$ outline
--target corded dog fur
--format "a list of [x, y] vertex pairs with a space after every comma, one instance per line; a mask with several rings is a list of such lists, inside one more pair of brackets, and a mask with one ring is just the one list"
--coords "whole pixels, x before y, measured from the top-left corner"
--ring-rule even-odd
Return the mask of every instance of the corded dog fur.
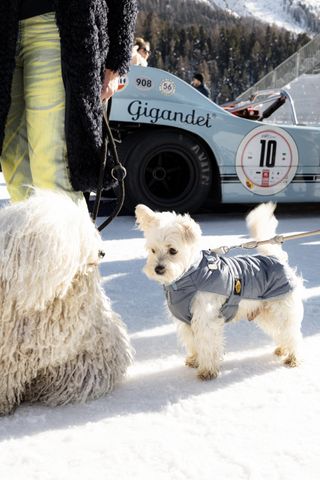
[[[275, 354], [284, 357], [284, 362], [287, 366], [294, 367], [300, 363], [302, 338], [300, 329], [303, 316], [302, 283], [287, 263], [287, 256], [280, 245], [265, 244], [258, 248], [260, 255], [228, 258], [207, 252], [201, 251], [201, 228], [187, 215], [179, 215], [173, 212], [154, 212], [144, 205], [137, 205], [136, 210], [137, 225], [144, 233], [148, 255], [144, 270], [147, 276], [163, 285], [167, 298], [169, 308], [177, 322], [179, 336], [187, 352], [186, 365], [197, 369], [199, 378], [206, 380], [217, 377], [220, 370], [224, 349], [223, 329], [226, 321], [244, 319], [252, 320], [276, 342]], [[277, 221], [273, 214], [276, 205], [270, 203], [258, 205], [247, 217], [247, 224], [254, 240], [264, 240], [275, 235]], [[206, 283], [209, 277], [216, 284]]]
[[34, 402], [38, 401], [50, 406], [62, 405], [72, 402], [83, 402], [100, 397], [113, 389], [115, 383], [123, 377], [133, 357], [125, 326], [119, 316], [112, 309], [110, 303], [103, 290], [98, 268], [99, 260], [103, 255], [101, 238], [94, 226], [85, 207], [75, 203], [68, 197], [58, 193], [39, 191], [25, 201], [8, 206], [0, 210], [0, 363], [1, 367], [0, 386], [0, 415], [11, 413], [22, 401]]

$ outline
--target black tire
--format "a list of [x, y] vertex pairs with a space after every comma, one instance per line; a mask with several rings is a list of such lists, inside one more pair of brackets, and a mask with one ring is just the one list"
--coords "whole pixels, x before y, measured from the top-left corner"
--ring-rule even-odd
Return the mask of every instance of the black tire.
[[125, 146], [124, 163], [127, 170], [125, 208], [131, 214], [137, 204], [143, 203], [151, 208], [159, 211], [168, 210], [174, 210], [178, 212], [194, 212], [201, 206], [208, 196], [212, 181], [212, 166], [206, 149], [194, 138], [188, 134], [166, 130], [152, 131], [148, 130], [143, 133], [135, 134], [126, 139], [129, 143]]

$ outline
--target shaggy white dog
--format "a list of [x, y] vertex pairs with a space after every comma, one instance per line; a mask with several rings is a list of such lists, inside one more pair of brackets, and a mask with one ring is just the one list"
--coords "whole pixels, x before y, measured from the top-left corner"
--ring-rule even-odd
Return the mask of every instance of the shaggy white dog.
[[[274, 339], [276, 346], [275, 355], [284, 356], [284, 364], [293, 367], [299, 363], [302, 338], [300, 328], [303, 315], [303, 309], [300, 280], [287, 264], [287, 256], [280, 245], [265, 244], [259, 248], [263, 255], [239, 256], [233, 258], [218, 255], [211, 251], [200, 251], [201, 229], [188, 215], [178, 215], [173, 212], [155, 212], [143, 205], [139, 205], [135, 208], [138, 227], [144, 232], [148, 254], [147, 262], [144, 270], [148, 277], [159, 282], [163, 285], [170, 311], [177, 322], [179, 336], [187, 351], [186, 365], [198, 369], [198, 376], [202, 379], [213, 379], [219, 374], [224, 348], [223, 328], [226, 321], [242, 319], [252, 320]], [[247, 223], [252, 236], [257, 240], [264, 240], [275, 235], [277, 221], [273, 214], [275, 206], [271, 203], [260, 205], [247, 216]]]
[[65, 195], [46, 191], [37, 191], [28, 200], [5, 207], [0, 212], [0, 363], [1, 367], [0, 386], [0, 415], [8, 414], [23, 401], [34, 402], [38, 401], [53, 406], [97, 398], [110, 391], [125, 373], [133, 357], [125, 327], [119, 316], [113, 311], [100, 283], [98, 267], [99, 259], [104, 255], [101, 238], [83, 205], [78, 205]]

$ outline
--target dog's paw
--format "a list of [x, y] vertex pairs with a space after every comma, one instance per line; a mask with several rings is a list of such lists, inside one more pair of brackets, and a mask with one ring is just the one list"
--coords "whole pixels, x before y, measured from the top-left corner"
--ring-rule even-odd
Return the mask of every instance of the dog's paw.
[[197, 356], [195, 355], [189, 355], [191, 356], [187, 356], [185, 361], [185, 365], [192, 368], [198, 368], [199, 364], [198, 363]]
[[0, 406], [0, 418], [1, 416], [12, 415], [15, 411], [17, 406], [16, 405], [4, 404], [1, 403]]
[[247, 314], [247, 319], [250, 321], [256, 320], [255, 319], [261, 312], [260, 308], [256, 308], [256, 309], [252, 311]]
[[278, 346], [280, 347], [278, 347], [274, 350], [274, 354], [277, 356], [282, 356], [286, 355], [287, 351], [284, 347]]
[[212, 370], [204, 369], [198, 371], [198, 378], [202, 380], [211, 380], [217, 378], [219, 374], [219, 370]]
[[300, 365], [301, 364], [301, 360], [298, 359], [294, 354], [290, 354], [284, 361], [284, 365], [290, 367], [290, 368], [294, 368]]

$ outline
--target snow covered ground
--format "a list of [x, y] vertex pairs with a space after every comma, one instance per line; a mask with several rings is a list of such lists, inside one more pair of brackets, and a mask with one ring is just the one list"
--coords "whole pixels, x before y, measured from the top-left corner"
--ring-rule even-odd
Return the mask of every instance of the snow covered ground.
[[[320, 5], [319, 0], [199, 0], [207, 3], [214, 4], [221, 8], [239, 16], [251, 16], [267, 23], [276, 25], [298, 33], [303, 33], [306, 29], [305, 15], [303, 10], [299, 4], [303, 4], [312, 12], [316, 15], [320, 15]], [[293, 17], [293, 10], [300, 15], [300, 25], [295, 21]]]
[[[303, 328], [305, 351], [305, 363], [298, 369], [287, 369], [272, 355], [273, 345], [252, 323], [245, 321], [226, 327], [226, 353], [221, 375], [216, 381], [204, 382], [197, 379], [194, 371], [184, 366], [184, 355], [176, 340], [174, 327], [167, 318], [163, 306], [163, 293], [161, 287], [149, 281], [141, 271], [144, 263], [143, 235], [135, 229], [133, 217], [118, 217], [103, 233], [107, 255], [101, 267], [105, 289], [127, 325], [136, 352], [135, 360], [125, 380], [111, 395], [85, 405], [74, 405], [52, 409], [38, 405], [22, 405], [11, 417], [0, 418], [0, 479], [5, 480], [217, 480], [317, 480], [320, 474], [320, 237], [314, 237], [288, 242], [285, 246], [292, 263], [305, 278], [306, 298]], [[203, 246], [231, 244], [246, 236], [246, 230], [242, 214], [200, 215], [196, 217], [204, 231]], [[292, 206], [286, 210], [281, 207], [279, 233], [319, 229], [320, 221], [317, 209], [300, 209], [298, 214]], [[6, 196], [5, 186], [0, 185], [1, 199]]]

